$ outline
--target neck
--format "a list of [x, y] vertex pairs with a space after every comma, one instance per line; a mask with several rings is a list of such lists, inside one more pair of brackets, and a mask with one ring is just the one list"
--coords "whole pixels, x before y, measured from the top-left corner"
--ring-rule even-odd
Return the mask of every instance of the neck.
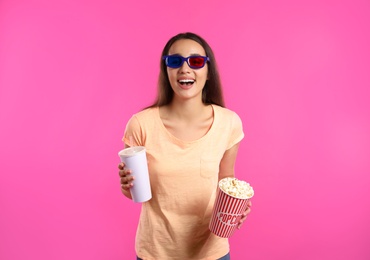
[[176, 115], [176, 117], [188, 120], [192, 120], [202, 115], [202, 113], [206, 107], [207, 106], [200, 101], [196, 100], [185, 100], [187, 101], [174, 100], [169, 106], [170, 110], [173, 115]]

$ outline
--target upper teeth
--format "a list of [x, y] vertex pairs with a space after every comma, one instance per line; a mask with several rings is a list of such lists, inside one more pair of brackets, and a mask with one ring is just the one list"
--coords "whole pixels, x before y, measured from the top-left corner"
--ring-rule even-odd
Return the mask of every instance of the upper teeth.
[[182, 79], [178, 81], [181, 83], [193, 83], [194, 81], [195, 80], [187, 79]]

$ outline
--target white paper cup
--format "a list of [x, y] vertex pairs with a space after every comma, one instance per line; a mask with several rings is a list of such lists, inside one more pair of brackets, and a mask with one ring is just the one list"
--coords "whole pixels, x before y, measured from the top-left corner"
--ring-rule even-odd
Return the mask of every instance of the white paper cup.
[[214, 207], [209, 227], [210, 231], [216, 235], [220, 237], [227, 238], [231, 237], [235, 231], [242, 216], [242, 215], [246, 210], [248, 202], [251, 198], [243, 199], [234, 197], [228, 194], [218, 187], [218, 189]]
[[126, 168], [131, 170], [131, 175], [135, 177], [135, 179], [133, 182], [133, 186], [130, 190], [133, 201], [138, 203], [147, 201], [152, 198], [149, 175], [148, 170], [147, 160], [145, 147], [141, 146], [136, 146], [121, 150], [118, 154], [122, 162], [125, 162]]

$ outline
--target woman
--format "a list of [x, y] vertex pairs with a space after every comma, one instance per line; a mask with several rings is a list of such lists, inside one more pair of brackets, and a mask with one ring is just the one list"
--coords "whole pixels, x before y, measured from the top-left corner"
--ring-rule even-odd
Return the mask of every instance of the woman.
[[[211, 233], [208, 227], [216, 194], [218, 180], [227, 177], [234, 177], [234, 169], [239, 143], [244, 137], [241, 120], [237, 114], [225, 108], [222, 93], [220, 81], [213, 52], [205, 40], [193, 33], [182, 33], [171, 38], [163, 49], [160, 70], [158, 94], [156, 102], [148, 108], [134, 115], [128, 122], [123, 139], [126, 146], [138, 145], [146, 147], [153, 198], [147, 202], [143, 203], [136, 238], [136, 252], [139, 259], [176, 259], [183, 260], [192, 259], [223, 260], [230, 259], [228, 239], [218, 237]], [[130, 189], [136, 182], [122, 162], [119, 167], [122, 193], [131, 199]], [[249, 213], [251, 204], [250, 204], [239, 224], [239, 228]]]

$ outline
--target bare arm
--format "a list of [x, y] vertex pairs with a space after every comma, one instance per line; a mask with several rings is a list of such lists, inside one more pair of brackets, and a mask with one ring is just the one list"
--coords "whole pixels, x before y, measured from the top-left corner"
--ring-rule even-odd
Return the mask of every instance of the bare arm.
[[234, 177], [235, 175], [234, 169], [238, 151], [239, 147], [239, 143], [236, 144], [224, 153], [223, 157], [221, 160], [219, 168], [219, 180], [226, 177]]

